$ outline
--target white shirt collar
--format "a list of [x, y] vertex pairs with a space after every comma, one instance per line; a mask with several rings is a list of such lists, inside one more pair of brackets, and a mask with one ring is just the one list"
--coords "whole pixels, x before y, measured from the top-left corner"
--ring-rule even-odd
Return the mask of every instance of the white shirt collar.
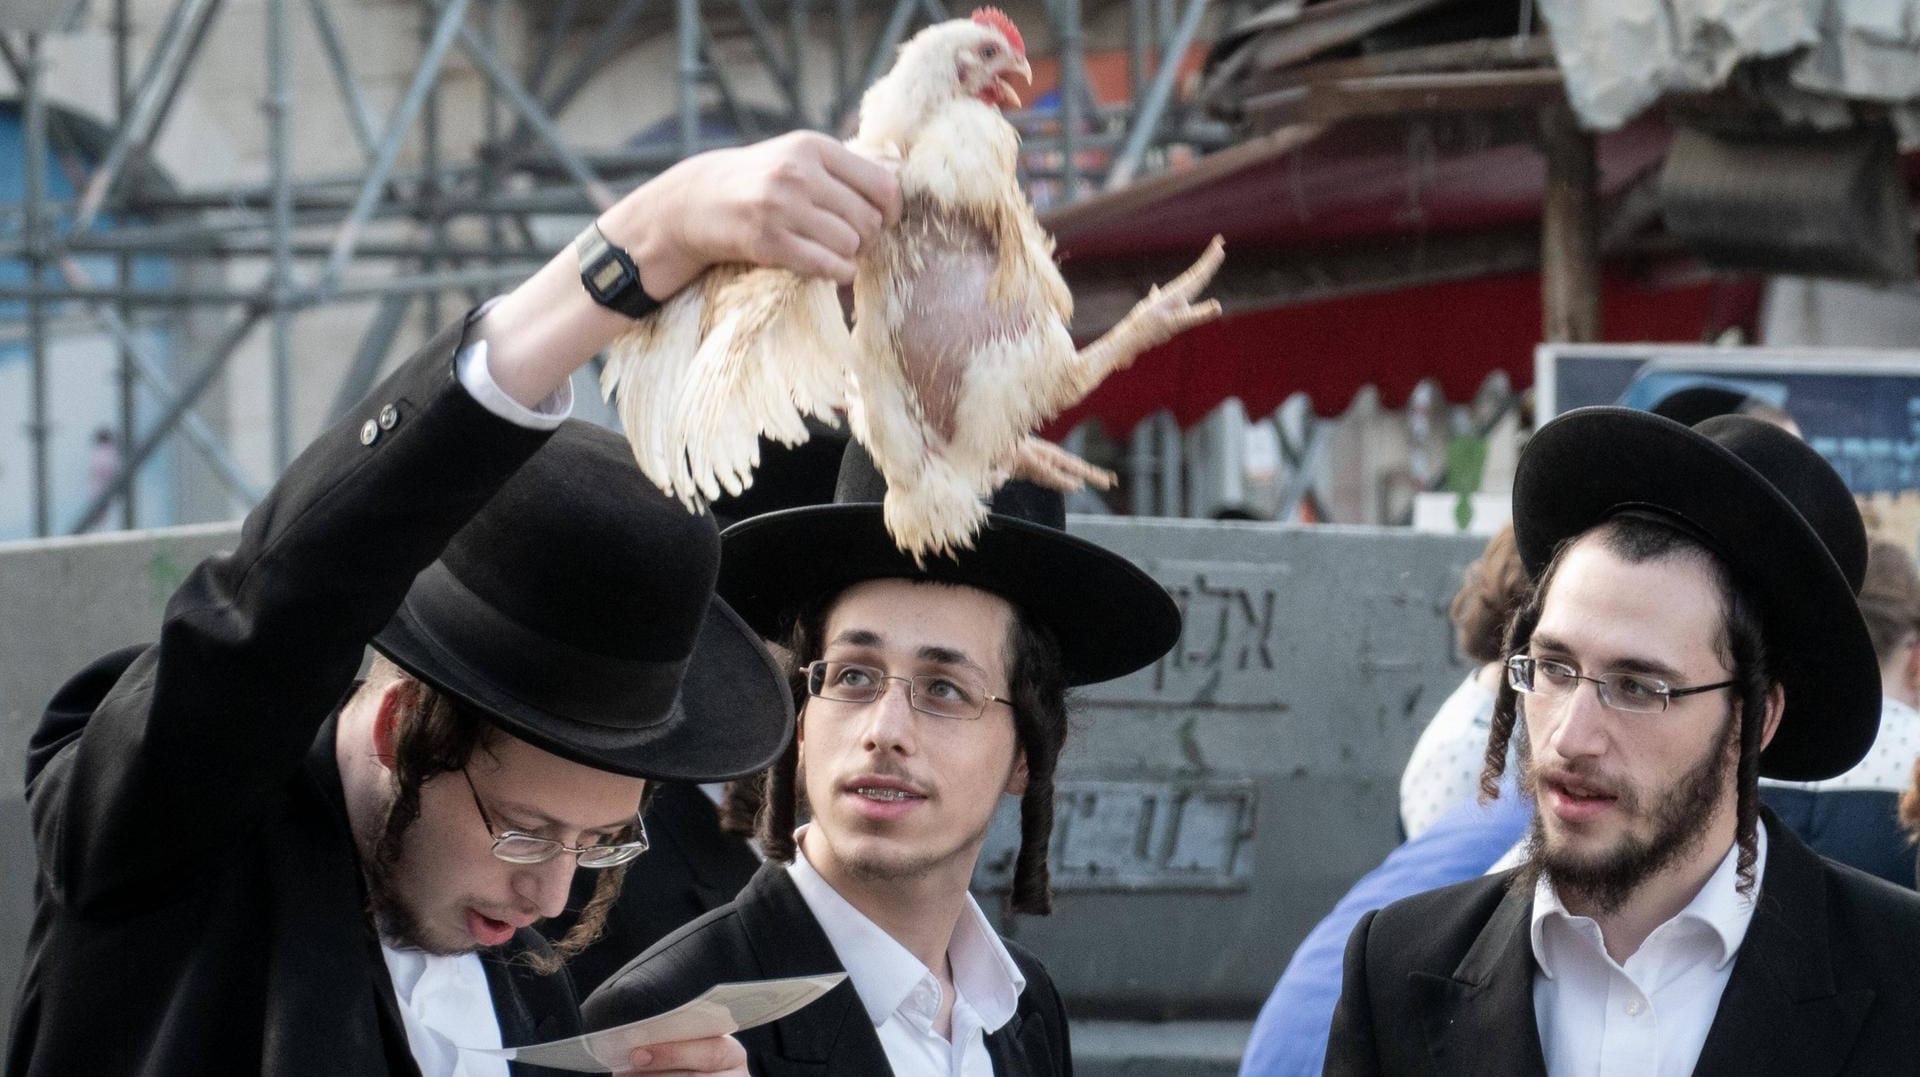
[[[907, 1002], [915, 989], [929, 983], [937, 999], [938, 977], [907, 949], [844, 898], [811, 866], [799, 845], [805, 826], [796, 831], [796, 852], [788, 874], [833, 947], [876, 1029]], [[976, 1012], [985, 1031], [996, 1031], [1013, 1017], [1026, 980], [970, 893], [947, 947], [955, 991]]]
[[[1751, 897], [1738, 891], [1738, 842], [1734, 843], [1716, 869], [1690, 902], [1658, 929], [1677, 923], [1695, 924], [1708, 928], [1718, 945], [1713, 968], [1722, 968], [1736, 955], [1749, 926], [1764, 877], [1768, 846], [1766, 827], [1756, 825], [1755, 885]], [[1590, 918], [1569, 913], [1544, 874], [1536, 883], [1530, 926], [1530, 939], [1536, 962], [1544, 975], [1553, 979], [1555, 966], [1545, 926], [1550, 919], [1569, 924], [1596, 923]]]
[[460, 1052], [457, 1047], [501, 1048], [501, 1035], [485, 970], [478, 954], [438, 955], [412, 949], [398, 949], [381, 944], [412, 1053], [425, 1077], [504, 1077], [508, 1072], [504, 1059]]

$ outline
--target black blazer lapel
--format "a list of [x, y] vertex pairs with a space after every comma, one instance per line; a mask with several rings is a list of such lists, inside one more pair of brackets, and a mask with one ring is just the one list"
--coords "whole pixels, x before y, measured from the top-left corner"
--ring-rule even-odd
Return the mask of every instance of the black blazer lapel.
[[1838, 1073], [1845, 1064], [1876, 994], [1870, 989], [1837, 992], [1829, 946], [1829, 920], [1821, 867], [1813, 852], [1767, 814], [1769, 849], [1759, 900], [1695, 1070], [1699, 1076], [1773, 1074], [1818, 1077]]
[[1450, 978], [1419, 972], [1410, 973], [1410, 986], [1436, 1073], [1492, 1077], [1496, 1075], [1541, 1075], [1546, 1072], [1533, 1003], [1533, 979], [1536, 969], [1530, 938], [1531, 897], [1507, 894]]
[[[567, 973], [539, 974], [522, 959], [530, 952], [551, 953], [541, 936], [530, 928], [521, 930], [501, 951], [482, 953], [482, 962], [486, 975], [503, 1046], [524, 1046], [577, 1036], [583, 1031], [577, 1002]], [[512, 1061], [508, 1069], [518, 1077], [559, 1077], [559, 1071]]]
[[1043, 1021], [1018, 1011], [998, 1030], [984, 1038], [996, 1077], [1050, 1077], [1055, 1073], [1051, 1063], [1053, 1055], [1046, 1041], [1046, 1029]]
[[[774, 1023], [775, 1056], [762, 1058], [761, 1077], [809, 1077], [832, 1074], [890, 1077], [892, 1072], [872, 1023], [850, 980], [845, 980], [816, 1002]], [[750, 948], [768, 978], [845, 972], [844, 967], [781, 863], [767, 863], [736, 899], [735, 907]]]

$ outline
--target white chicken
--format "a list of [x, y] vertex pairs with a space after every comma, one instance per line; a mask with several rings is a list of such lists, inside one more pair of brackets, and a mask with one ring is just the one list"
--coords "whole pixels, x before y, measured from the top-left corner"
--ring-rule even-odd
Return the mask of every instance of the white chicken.
[[900, 221], [859, 252], [854, 287], [854, 326], [849, 335], [833, 282], [744, 265], [715, 267], [614, 344], [604, 377], [645, 474], [693, 508], [751, 484], [761, 434], [791, 445], [806, 440], [805, 415], [834, 423], [841, 409], [887, 481], [885, 523], [900, 548], [918, 558], [968, 547], [986, 515], [985, 497], [1015, 471], [1060, 487], [1105, 474], [1031, 435], [1034, 428], [1082, 399], [1110, 373], [1186, 328], [1219, 316], [1219, 304], [1197, 298], [1223, 257], [1217, 237], [1194, 266], [1164, 288], [1155, 288], [1107, 335], [1077, 352], [1069, 331], [1073, 299], [1053, 260], [1053, 245], [1016, 182], [1018, 134], [999, 109], [1020, 104], [1008, 77], [1031, 77], [1021, 35], [1004, 13], [989, 7], [925, 29], [904, 45], [893, 68], [864, 94], [853, 149], [896, 161], [904, 208]]

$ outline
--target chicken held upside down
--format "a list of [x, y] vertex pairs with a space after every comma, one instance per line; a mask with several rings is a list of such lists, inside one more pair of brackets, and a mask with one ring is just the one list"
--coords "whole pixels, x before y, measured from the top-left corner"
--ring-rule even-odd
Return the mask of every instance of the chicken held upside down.
[[925, 29], [904, 45], [893, 69], [864, 94], [853, 148], [897, 162], [904, 206], [901, 220], [860, 251], [855, 277], [853, 327], [849, 334], [833, 281], [751, 266], [714, 266], [611, 348], [603, 386], [613, 396], [644, 473], [693, 509], [750, 485], [761, 433], [789, 445], [806, 441], [805, 415], [836, 423], [842, 410], [888, 482], [884, 519], [898, 546], [918, 558], [968, 547], [987, 513], [983, 498], [1014, 472], [1063, 488], [1107, 476], [1031, 432], [1082, 399], [1111, 373], [1179, 332], [1219, 316], [1219, 304], [1198, 298], [1223, 258], [1218, 237], [1193, 267], [1163, 288], [1154, 288], [1112, 331], [1080, 350], [1069, 333], [1073, 300], [1053, 258], [1053, 245], [1017, 183], [1018, 134], [999, 110], [1020, 104], [1009, 78], [1031, 76], [1021, 35], [1003, 13], [989, 7]]

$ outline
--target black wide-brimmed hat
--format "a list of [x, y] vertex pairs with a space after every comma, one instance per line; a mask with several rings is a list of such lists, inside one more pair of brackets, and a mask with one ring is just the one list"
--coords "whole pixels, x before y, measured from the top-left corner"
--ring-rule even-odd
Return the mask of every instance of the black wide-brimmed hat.
[[692, 514], [645, 479], [622, 438], [593, 424], [570, 420], [509, 480], [412, 585], [398, 611], [372, 644], [409, 673], [476, 709], [500, 728], [554, 754], [602, 770], [652, 779], [715, 781], [760, 771], [776, 757], [793, 732], [792, 700], [779, 669], [754, 632], [712, 590], [718, 562], [718, 535], [710, 517]]
[[875, 579], [898, 578], [966, 585], [1000, 596], [1058, 636], [1069, 684], [1088, 684], [1119, 677], [1153, 663], [1177, 642], [1181, 623], [1177, 607], [1163, 587], [1126, 558], [1065, 532], [1064, 500], [1059, 493], [1016, 479], [997, 491], [973, 548], [953, 556], [929, 556], [923, 568], [898, 548], [882, 521], [885, 481], [863, 446], [851, 441], [842, 459], [833, 504], [790, 509], [744, 520], [722, 533], [723, 554], [717, 590], [749, 624], [769, 638], [783, 638], [799, 616], [854, 584]]
[[1623, 512], [1656, 516], [1706, 544], [1756, 598], [1785, 691], [1785, 710], [1774, 738], [1760, 758], [1761, 774], [1786, 780], [1817, 780], [1843, 773], [1864, 757], [1878, 730], [1881, 690], [1878, 663], [1856, 600], [1865, 572], [1867, 543], [1863, 523], [1852, 495], [1832, 467], [1804, 441], [1770, 423], [1737, 414], [1713, 418], [1691, 428], [1651, 413], [1616, 407], [1590, 407], [1569, 412], [1540, 427], [1521, 456], [1515, 478], [1513, 509], [1518, 549], [1529, 573], [1537, 578], [1562, 543]]
[[721, 530], [738, 521], [784, 509], [829, 503], [834, 499], [839, 466], [850, 436], [844, 427], [836, 428], [809, 416], [804, 421], [810, 435], [807, 441], [789, 447], [762, 435], [759, 445], [760, 461], [753, 469], [752, 484], [738, 494], [725, 494], [707, 506]]
[[1693, 426], [1710, 418], [1739, 413], [1752, 399], [1748, 394], [1720, 384], [1704, 383], [1686, 386], [1669, 393], [1646, 410], [1688, 426]]

